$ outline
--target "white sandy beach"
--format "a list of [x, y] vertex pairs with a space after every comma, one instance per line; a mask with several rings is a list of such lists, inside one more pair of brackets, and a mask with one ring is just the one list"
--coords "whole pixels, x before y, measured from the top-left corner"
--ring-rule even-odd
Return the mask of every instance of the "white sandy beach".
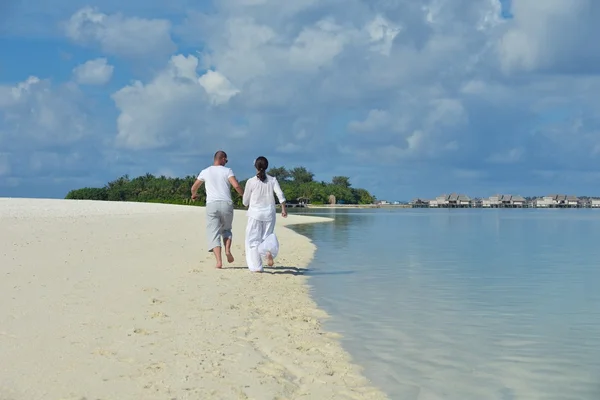
[[251, 274], [245, 267], [243, 239], [246, 220], [245, 211], [236, 211], [234, 222], [234, 262], [221, 270], [214, 269], [214, 256], [206, 250], [203, 208], [152, 204], [29, 199], [0, 199], [0, 399], [20, 400], [211, 399], [384, 399], [385, 395], [369, 383], [338, 342], [337, 336], [322, 329], [320, 319], [326, 316], [311, 299], [302, 271], [312, 259], [315, 247], [308, 239], [286, 228], [285, 224], [324, 222], [321, 218], [289, 215], [287, 221], [279, 216], [276, 231], [282, 244], [276, 267], [263, 274]]

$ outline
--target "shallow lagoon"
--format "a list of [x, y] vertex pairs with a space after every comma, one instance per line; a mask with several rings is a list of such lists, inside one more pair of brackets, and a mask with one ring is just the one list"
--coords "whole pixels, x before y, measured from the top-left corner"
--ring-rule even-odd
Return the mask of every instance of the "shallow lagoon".
[[333, 316], [325, 326], [344, 335], [343, 344], [365, 369], [365, 374], [394, 399], [494, 400], [525, 399], [600, 399], [600, 210], [565, 209], [453, 209], [309, 209], [292, 212], [335, 217], [334, 223], [295, 226], [295, 230], [311, 238], [318, 248], [309, 276], [314, 296], [318, 304]]

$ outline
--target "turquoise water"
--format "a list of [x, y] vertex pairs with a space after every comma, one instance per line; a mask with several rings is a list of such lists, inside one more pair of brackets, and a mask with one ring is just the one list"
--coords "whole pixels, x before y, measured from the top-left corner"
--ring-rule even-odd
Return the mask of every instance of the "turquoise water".
[[298, 213], [335, 217], [335, 223], [295, 226], [294, 230], [311, 238], [318, 248], [308, 276], [316, 302], [331, 315], [324, 327], [344, 334], [343, 344], [373, 383], [387, 392], [391, 399], [446, 400], [579, 399], [600, 400], [600, 210], [581, 209], [565, 210], [510, 209], [498, 210], [399, 209], [294, 211]]

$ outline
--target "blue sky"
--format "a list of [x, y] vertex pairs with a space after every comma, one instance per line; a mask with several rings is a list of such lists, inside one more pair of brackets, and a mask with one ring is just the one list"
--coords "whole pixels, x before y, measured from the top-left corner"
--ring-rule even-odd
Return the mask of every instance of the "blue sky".
[[52, 2], [8, 0], [0, 11], [0, 196], [63, 197], [73, 187], [100, 186], [126, 173], [133, 177], [147, 172], [175, 176], [194, 175], [211, 162], [212, 153], [221, 148], [228, 152], [231, 166], [241, 180], [253, 174], [252, 159], [265, 154], [274, 166], [305, 166], [325, 181], [336, 175], [349, 175], [355, 186], [367, 188], [380, 198], [406, 200], [456, 191], [475, 196], [488, 196], [498, 192], [528, 195], [559, 193], [600, 196], [600, 100], [600, 51], [593, 40], [600, 32], [600, 6], [592, 0], [552, 1], [526, 0], [344, 0], [216, 0], [212, 2], [134, 0], [129, 2], [64, 0]]

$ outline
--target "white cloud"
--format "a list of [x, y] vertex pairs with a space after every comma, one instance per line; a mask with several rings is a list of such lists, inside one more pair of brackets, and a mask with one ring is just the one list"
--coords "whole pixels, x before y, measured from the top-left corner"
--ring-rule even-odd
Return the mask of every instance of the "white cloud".
[[154, 148], [164, 146], [186, 134], [190, 134], [189, 127], [184, 122], [198, 113], [194, 106], [201, 103], [206, 99], [205, 91], [199, 83], [196, 71], [197, 61], [196, 57], [173, 56], [167, 68], [156, 76], [153, 81], [147, 84], [137, 81], [132, 84], [121, 89], [112, 96], [116, 106], [120, 112], [117, 122], [118, 129], [117, 142], [120, 146], [132, 148]]
[[78, 66], [73, 69], [73, 74], [76, 82], [80, 84], [93, 85], [103, 85], [109, 82], [112, 77], [114, 67], [108, 63], [106, 58], [97, 58], [99, 59], [90, 60]]
[[[432, 160], [438, 158], [447, 153], [452, 153], [460, 148], [461, 130], [468, 121], [467, 112], [461, 102], [457, 99], [439, 98], [440, 94], [435, 91], [424, 90], [419, 98], [423, 101], [415, 102], [410, 98], [400, 99], [387, 110], [376, 109], [370, 110], [363, 121], [352, 121], [348, 124], [349, 138], [359, 152], [367, 155], [370, 148], [374, 145], [377, 150], [387, 154], [387, 159], [396, 161], [419, 158]], [[344, 143], [343, 147], [346, 154], [350, 151], [349, 143]]]
[[459, 99], [453, 98], [447, 98], [441, 97], [431, 101], [430, 112], [424, 122], [425, 126], [430, 130], [443, 128], [442, 129], [454, 128], [458, 126], [464, 126], [467, 122], [467, 112]]
[[380, 15], [377, 15], [371, 22], [366, 25], [366, 29], [370, 36], [372, 44], [372, 48], [384, 55], [389, 55], [392, 47], [394, 38], [401, 32], [401, 27], [390, 22]]
[[[518, 155], [510, 149], [521, 149], [525, 153], [532, 144], [526, 135], [517, 138], [508, 145], [501, 143], [500, 123], [505, 124], [507, 129], [523, 129], [523, 120], [534, 118], [537, 113], [547, 112], [549, 97], [554, 94], [564, 99], [563, 95], [542, 76], [528, 83], [527, 95], [522, 94], [518, 83], [505, 80], [499, 73], [520, 62], [532, 66], [539, 65], [538, 61], [519, 60], [520, 49], [505, 44], [512, 33], [534, 25], [548, 26], [534, 21], [540, 16], [547, 22], [549, 17], [561, 19], [560, 2], [543, 3], [526, 0], [513, 0], [513, 12], [519, 14], [512, 20], [501, 19], [501, 3], [496, 0], [473, 2], [469, 0], [395, 1], [378, 0], [370, 7], [359, 1], [348, 1], [341, 4], [334, 1], [312, 2], [290, 1], [285, 12], [273, 12], [273, 4], [270, 0], [256, 1], [230, 0], [216, 3], [216, 12], [209, 14], [191, 13], [184, 28], [177, 30], [182, 36], [202, 45], [201, 64], [221, 72], [238, 90], [234, 106], [255, 117], [249, 131], [271, 131], [276, 137], [277, 151], [287, 154], [306, 155], [318, 148], [339, 148], [342, 156], [352, 159], [351, 154], [369, 154], [371, 146], [386, 155], [386, 159], [401, 163], [408, 159], [443, 163], [461, 159], [493, 160], [496, 154], [510, 155], [515, 161]], [[287, 128], [303, 118], [314, 116], [318, 121], [309, 127], [310, 136], [301, 141], [294, 138], [295, 129]], [[338, 118], [346, 118], [346, 132], [332, 132], [330, 126]], [[537, 47], [523, 52], [524, 56], [536, 58]], [[567, 15], [558, 25], [563, 28], [573, 19]], [[580, 15], [582, 0], [577, 1], [575, 14]], [[497, 114], [505, 118], [499, 123]]]
[[[600, 33], [596, 3], [591, 0], [559, 1], [512, 0], [512, 19], [502, 19], [498, 0], [347, 0], [289, 0], [217, 0], [208, 12], [190, 11], [184, 24], [173, 29], [188, 52], [173, 56], [176, 47], [171, 38], [171, 23], [165, 19], [138, 18], [130, 4], [126, 16], [87, 7], [76, 12], [67, 23], [67, 35], [78, 43], [99, 46], [103, 52], [128, 59], [142, 59], [133, 73], [153, 71], [151, 78], [134, 76], [134, 81], [111, 95], [118, 112], [116, 144], [122, 149], [159, 149], [164, 156], [200, 148], [228, 147], [228, 151], [265, 151], [265, 143], [272, 147], [273, 156], [290, 163], [318, 165], [326, 158], [339, 169], [373, 167], [373, 153], [378, 154], [377, 162], [401, 167], [426, 164], [431, 177], [438, 171], [462, 171], [453, 175], [467, 179], [471, 171], [497, 168], [500, 174], [512, 168], [590, 168], [600, 161], [599, 117], [600, 53], [589, 38]], [[0, 135], [18, 137], [17, 131], [49, 138], [63, 131], [73, 138], [85, 131], [86, 122], [76, 87], [54, 87], [44, 80], [32, 81], [0, 88], [0, 106], [12, 130], [0, 129]], [[127, 155], [121, 150], [121, 162], [141, 168], [135, 152]], [[413, 172], [417, 184], [425, 184], [421, 173]], [[149, 12], [146, 7], [144, 15], [159, 15], [160, 7]], [[149, 59], [161, 63], [145, 70]]]
[[30, 146], [34, 144], [39, 146], [50, 145], [65, 145], [73, 142], [87, 135], [87, 117], [81, 101], [81, 96], [76, 87], [68, 84], [54, 88], [49, 81], [33, 76], [13, 86], [0, 86], [0, 112], [3, 117], [2, 121], [8, 128], [0, 132], [2, 141], [9, 147], [24, 145]]
[[101, 12], [95, 7], [85, 7], [74, 13], [65, 25], [65, 30], [68, 37], [77, 43], [99, 45], [103, 52], [129, 58], [141, 58], [152, 57], [161, 58], [176, 51], [176, 46], [170, 37], [171, 22], [164, 19], [147, 19], [136, 17], [127, 17], [118, 13], [109, 15]]
[[[521, 52], [518, 47], [507, 44], [512, 36], [538, 23], [525, 24], [533, 16], [560, 19], [560, 4], [555, 2], [542, 6], [527, 0], [514, 1], [515, 20], [502, 21], [500, 2], [493, 0], [480, 2], [437, 0], [429, 2], [376, 2], [378, 7], [369, 8], [359, 1], [349, 1], [342, 6], [333, 1], [317, 2], [290, 1], [284, 9], [272, 14], [274, 4], [269, 0], [229, 0], [216, 3], [216, 12], [209, 14], [191, 13], [186, 26], [177, 32], [203, 46], [199, 58], [179, 56], [173, 58], [166, 70], [147, 83], [137, 82], [117, 92], [113, 97], [120, 112], [118, 123], [118, 144], [134, 148], [156, 148], [196, 140], [198, 129], [207, 134], [229, 126], [228, 134], [241, 140], [250, 134], [263, 136], [276, 131], [278, 152], [301, 155], [315, 146], [335, 143], [335, 139], [317, 139], [327, 132], [328, 119], [350, 107], [354, 116], [345, 123], [348, 131], [359, 133], [343, 144], [346, 151], [362, 151], [366, 145], [400, 149], [398, 160], [417, 157], [442, 160], [446, 157], [479, 156], [492, 160], [495, 154], [508, 154], [512, 148], [528, 148], [527, 144], [513, 143], [487, 150], [487, 154], [473, 153], [475, 129], [485, 131], [489, 128], [478, 107], [486, 103], [488, 113], [511, 102], [525, 104], [524, 100], [514, 97], [517, 89], [494, 77], [496, 73], [521, 65], [530, 69], [539, 64], [539, 46]], [[107, 22], [111, 17], [123, 24], [124, 17], [107, 15], [85, 8], [74, 20], [92, 21], [93, 30], [77, 23], [78, 30], [89, 36], [116, 24]], [[301, 141], [293, 137], [297, 129], [285, 129], [305, 116], [324, 116], [307, 130], [311, 134]], [[251, 123], [240, 126], [222, 120], [241, 112]], [[529, 106], [541, 105], [548, 97], [532, 98]], [[522, 117], [534, 115], [534, 111], [523, 108]], [[210, 105], [219, 106], [219, 113], [208, 112]], [[200, 77], [197, 72], [198, 65], [207, 72]], [[288, 117], [274, 119], [274, 111]], [[520, 46], [534, 46], [523, 41], [518, 40]], [[380, 102], [374, 109], [368, 102]], [[355, 117], [365, 115], [363, 122]]]
[[117, 122], [118, 129], [117, 144], [122, 147], [140, 149], [148, 149], [164, 147], [178, 142], [185, 146], [205, 135], [224, 138], [239, 135], [239, 130], [230, 130], [226, 132], [219, 132], [219, 128], [224, 122], [216, 121], [210, 109], [211, 104], [224, 104], [233, 96], [239, 92], [220, 72], [210, 71], [199, 77], [197, 72], [198, 60], [195, 56], [176, 55], [172, 57], [166, 69], [162, 71], [150, 82], [146, 84], [138, 81], [117, 91], [112, 97], [120, 112]]
[[[101, 124], [97, 121], [91, 122], [86, 97], [79, 90], [76, 84], [70, 82], [63, 85], [53, 85], [50, 81], [33, 76], [13, 86], [0, 86], [0, 167], [0, 175], [11, 176], [10, 187], [30, 184], [33, 179], [76, 176], [88, 174], [96, 168], [102, 169], [101, 149], [102, 137], [98, 128]], [[48, 184], [48, 188], [54, 196], [56, 190]], [[40, 195], [36, 190], [32, 195]]]
[[[349, 59], [344, 61], [337, 59], [347, 51], [354, 57], [354, 52], [366, 51], [375, 55], [386, 55], [390, 53], [393, 40], [401, 28], [377, 13], [354, 23], [341, 23], [332, 17], [323, 17], [295, 27], [293, 21], [286, 27], [287, 20], [278, 20], [266, 19], [256, 14], [257, 7], [249, 7], [241, 9], [231, 10], [231, 15], [216, 15], [192, 14], [184, 28], [180, 29], [181, 35], [195, 42], [197, 37], [202, 37], [205, 50], [201, 52], [203, 65], [215, 68], [228, 77], [234, 85], [242, 90], [249, 89], [254, 103], [279, 104], [294, 99], [300, 99], [294, 91], [286, 90], [286, 86], [301, 87], [316, 75], [325, 78], [325, 72], [339, 70], [341, 62], [353, 62]], [[283, 18], [292, 18], [286, 13]], [[245, 4], [235, 3], [241, 7]]]
[[294, 69], [298, 69], [304, 71], [315, 72], [324, 67], [330, 66], [336, 56], [342, 52], [347, 43], [351, 41], [356, 33], [352, 31], [345, 29], [338, 25], [332, 20], [325, 19], [319, 21], [313, 26], [303, 29], [295, 39], [289, 50], [289, 65]]
[[349, 131], [360, 132], [372, 132], [376, 133], [376, 131], [382, 129], [386, 129], [392, 122], [392, 117], [388, 112], [384, 110], [374, 109], [375, 110], [370, 110], [365, 120], [363, 121], [351, 121], [348, 125]]
[[210, 96], [213, 103], [216, 104], [222, 104], [228, 102], [230, 98], [241, 92], [235, 88], [227, 78], [217, 71], [209, 70], [197, 80], [200, 84]]
[[574, 0], [570, 1], [554, 0], [543, 1], [531, 0], [512, 0], [512, 9], [515, 16], [498, 42], [497, 52], [503, 69], [506, 73], [524, 71], [541, 71], [574, 72], [594, 70], [598, 71], [600, 67], [600, 49], [588, 39], [600, 35], [600, 25], [596, 24], [600, 16], [600, 8], [596, 6], [596, 0]]
[[40, 84], [41, 82], [39, 78], [34, 76], [31, 76], [24, 81], [17, 84], [13, 87], [4, 85], [0, 87], [0, 107], [6, 108], [7, 107], [13, 106], [24, 100], [28, 95], [32, 93], [34, 86]]

